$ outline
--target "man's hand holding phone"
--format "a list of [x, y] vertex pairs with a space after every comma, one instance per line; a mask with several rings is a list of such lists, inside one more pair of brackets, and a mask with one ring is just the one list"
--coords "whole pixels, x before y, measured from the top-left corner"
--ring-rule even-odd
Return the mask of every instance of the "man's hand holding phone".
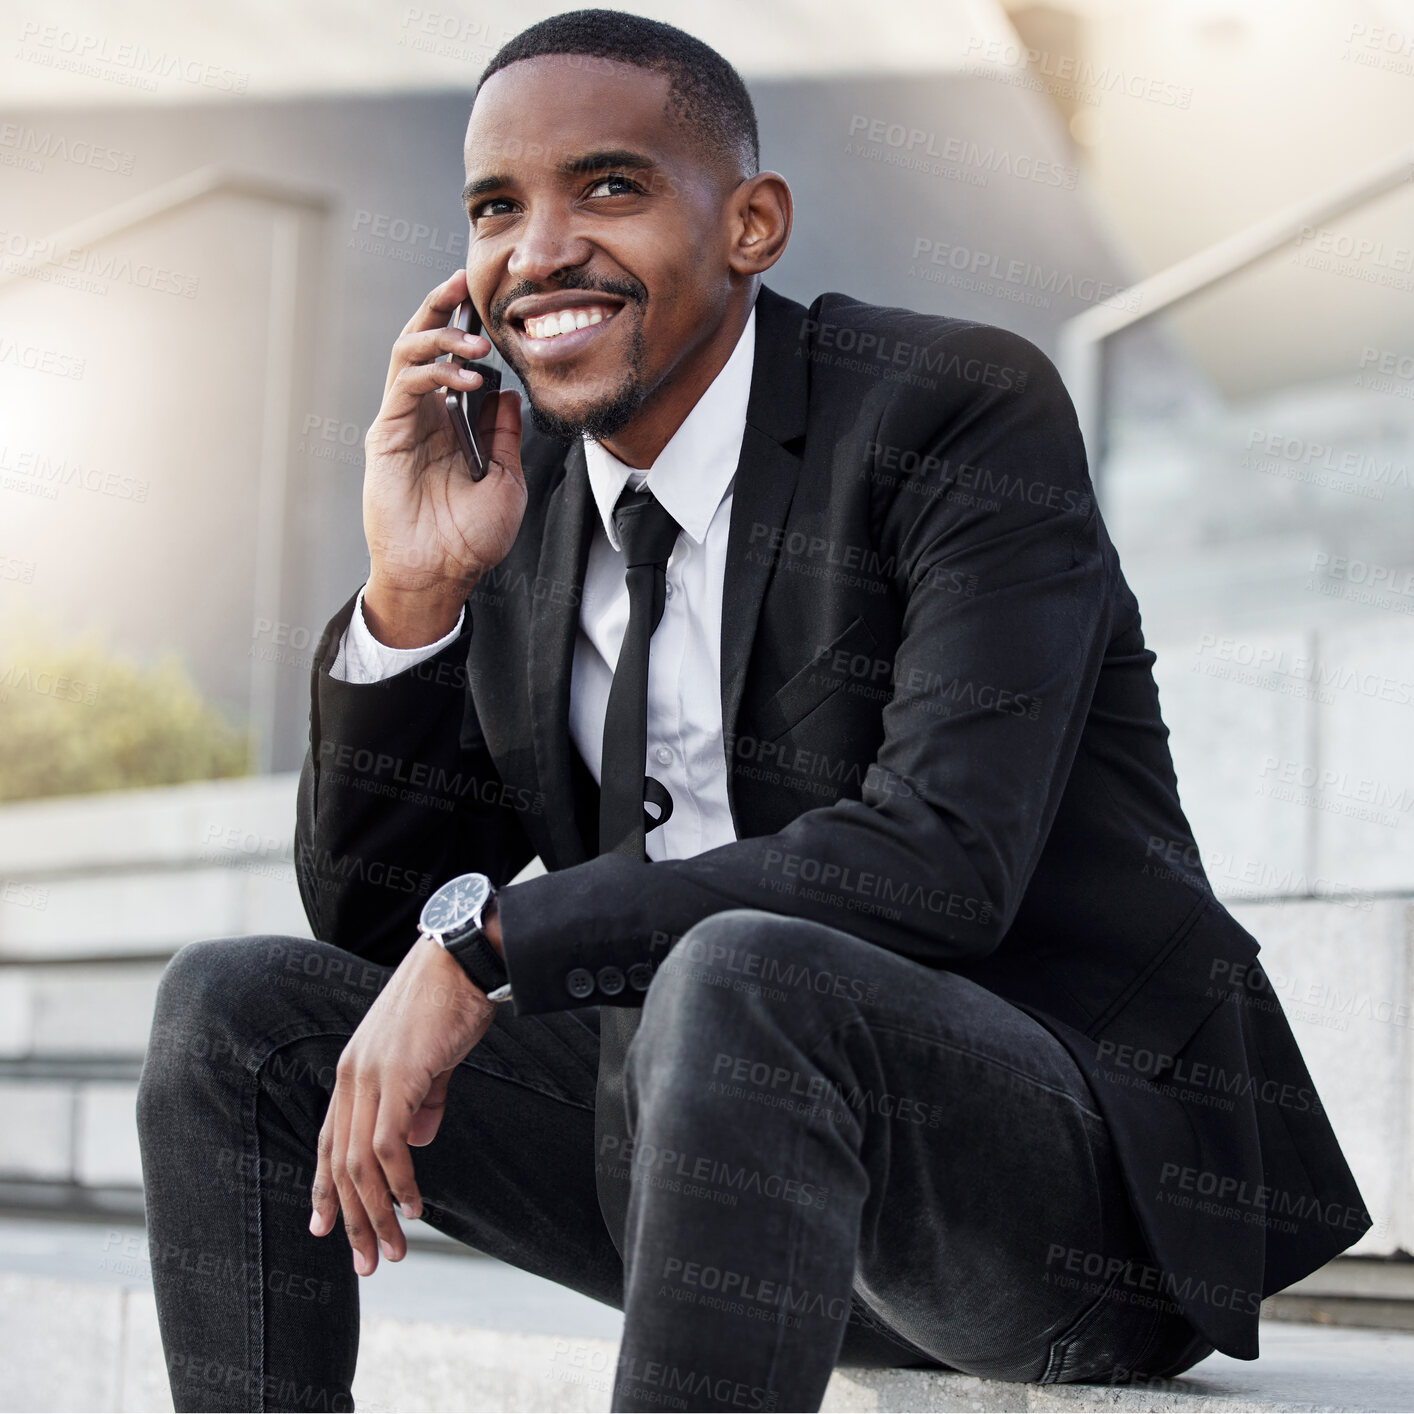
[[393, 346], [382, 406], [365, 439], [364, 526], [370, 554], [370, 574], [364, 597], [365, 619], [377, 640], [394, 647], [422, 646], [448, 633], [476, 580], [505, 557], [517, 534], [527, 499], [520, 459], [521, 408], [516, 392], [488, 392], [481, 401], [473, 436], [486, 453], [484, 476], [474, 481], [445, 405], [448, 392], [476, 392], [483, 376], [457, 359], [484, 359], [492, 347], [484, 335], [469, 335], [448, 324], [461, 303], [469, 298], [463, 269], [428, 294]]

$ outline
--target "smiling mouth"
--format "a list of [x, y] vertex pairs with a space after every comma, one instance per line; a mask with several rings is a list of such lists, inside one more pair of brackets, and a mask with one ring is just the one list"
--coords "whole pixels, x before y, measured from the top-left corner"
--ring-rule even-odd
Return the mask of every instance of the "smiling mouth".
[[616, 314], [617, 306], [587, 304], [554, 311], [540, 316], [530, 316], [518, 322], [528, 338], [546, 343], [567, 334], [608, 321]]
[[605, 334], [605, 330], [618, 314], [622, 305], [587, 301], [579, 304], [540, 314], [511, 319], [510, 323], [517, 333], [519, 348], [529, 364], [547, 367], [571, 363], [586, 349]]

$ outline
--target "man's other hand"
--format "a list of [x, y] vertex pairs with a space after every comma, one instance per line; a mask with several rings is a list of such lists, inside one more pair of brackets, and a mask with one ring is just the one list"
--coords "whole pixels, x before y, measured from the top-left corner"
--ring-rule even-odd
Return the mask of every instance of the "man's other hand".
[[401, 1260], [407, 1249], [394, 1204], [409, 1218], [421, 1217], [422, 1207], [409, 1146], [430, 1144], [441, 1123], [451, 1071], [483, 1036], [494, 1018], [495, 1008], [451, 956], [432, 939], [419, 939], [393, 974], [344, 1049], [336, 1068], [336, 1081], [318, 1143], [318, 1161], [312, 1192], [311, 1232], [320, 1237], [331, 1231], [340, 1208], [356, 1271], [367, 1276], [377, 1267], [379, 1247], [390, 1260]]

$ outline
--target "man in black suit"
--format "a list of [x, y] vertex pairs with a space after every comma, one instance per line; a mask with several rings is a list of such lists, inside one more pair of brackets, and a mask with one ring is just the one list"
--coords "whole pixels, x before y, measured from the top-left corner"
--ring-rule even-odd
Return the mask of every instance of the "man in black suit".
[[[318, 940], [238, 939], [189, 945], [165, 974], [139, 1102], [158, 1308], [177, 1407], [346, 1407], [357, 1346], [357, 1272], [405, 1254], [398, 1212], [625, 1309], [614, 1408], [817, 1408], [835, 1363], [945, 1366], [1013, 1380], [1102, 1381], [1180, 1373], [1214, 1348], [1255, 1358], [1259, 1302], [1356, 1240], [1370, 1223], [1249, 936], [1212, 895], [1180, 804], [1139, 614], [1095, 504], [1075, 417], [1055, 370], [1033, 345], [1000, 329], [822, 294], [806, 309], [761, 283], [790, 236], [787, 184], [758, 166], [752, 105], [733, 69], [681, 31], [611, 11], [548, 19], [509, 43], [482, 77], [466, 138], [469, 263], [428, 296], [395, 345], [383, 405], [367, 441], [368, 584], [332, 621], [317, 663], [296, 843], [301, 889]], [[470, 481], [439, 403], [478, 378], [440, 355], [486, 356], [488, 344], [445, 327], [466, 295], [526, 387], [536, 427], [522, 435], [518, 398], [497, 402], [491, 472]], [[415, 932], [428, 889], [473, 871], [497, 890], [460, 950]], [[342, 1220], [354, 1263], [321, 1238]], [[538, 854], [548, 873], [509, 883]]]

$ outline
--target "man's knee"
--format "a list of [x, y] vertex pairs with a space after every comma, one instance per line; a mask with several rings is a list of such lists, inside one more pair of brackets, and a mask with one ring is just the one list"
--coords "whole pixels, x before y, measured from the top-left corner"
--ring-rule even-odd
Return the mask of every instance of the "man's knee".
[[[188, 1085], [197, 1066], [209, 1074], [240, 1071], [246, 1044], [242, 1014], [248, 999], [259, 992], [271, 965], [271, 952], [300, 940], [254, 935], [192, 942], [179, 949], [164, 969], [156, 994], [153, 1020], [138, 1096], [139, 1126], [159, 1118], [169, 1084]], [[261, 1024], [270, 1025], [269, 990]]]
[[736, 1036], [761, 1026], [810, 1030], [823, 1017], [835, 1019], [870, 999], [868, 982], [858, 975], [858, 950], [868, 945], [808, 921], [759, 910], [735, 909], [712, 915], [687, 930], [657, 970], [645, 998], [639, 1051], [690, 1032], [705, 1039], [729, 1029]]
[[767, 955], [780, 956], [803, 944], [802, 932], [811, 930], [812, 925], [787, 916], [754, 909], [737, 908], [710, 915], [689, 928], [674, 945], [655, 975], [664, 974], [684, 980], [686, 975], [712, 969], [737, 975], [757, 975], [762, 971], [761, 960]]
[[300, 940], [253, 935], [196, 941], [185, 945], [171, 958], [160, 979], [155, 1006], [155, 1022], [180, 1020], [189, 1023], [209, 1018], [228, 1017], [236, 1000], [271, 971], [271, 962], [278, 951]]
[[649, 993], [678, 990], [705, 983], [740, 994], [785, 1000], [792, 994], [833, 995], [843, 1000], [865, 1000], [860, 988], [852, 985], [866, 961], [870, 945], [850, 935], [809, 920], [753, 909], [734, 909], [708, 916], [685, 932], [656, 971]]
[[757, 961], [762, 955], [763, 930], [770, 928], [773, 915], [754, 910], [737, 909], [711, 915], [689, 928], [676, 942], [656, 970], [645, 999], [645, 1008], [661, 1009], [666, 1005], [681, 1006], [686, 998], [700, 996], [710, 999], [716, 992], [729, 991], [741, 977], [761, 971]]

